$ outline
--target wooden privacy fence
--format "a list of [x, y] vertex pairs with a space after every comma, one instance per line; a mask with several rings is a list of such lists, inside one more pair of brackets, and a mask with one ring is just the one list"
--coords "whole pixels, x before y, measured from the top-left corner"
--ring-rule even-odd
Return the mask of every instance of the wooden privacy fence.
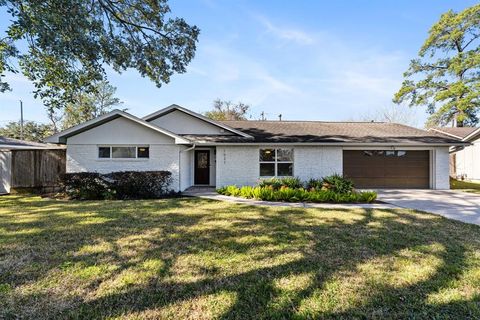
[[30, 188], [39, 189], [43, 191], [53, 190], [60, 186], [61, 178], [66, 169], [66, 150], [44, 150], [12, 150], [11, 159], [11, 189]]

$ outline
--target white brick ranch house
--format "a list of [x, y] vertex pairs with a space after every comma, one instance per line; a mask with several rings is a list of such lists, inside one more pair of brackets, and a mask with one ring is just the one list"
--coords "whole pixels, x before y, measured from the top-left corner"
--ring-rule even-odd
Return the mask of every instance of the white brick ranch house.
[[226, 185], [253, 185], [261, 179], [276, 176], [294, 176], [303, 179], [318, 178], [335, 173], [342, 174], [352, 179], [358, 188], [416, 188], [449, 189], [449, 147], [466, 145], [459, 139], [398, 124], [373, 122], [272, 121], [214, 121], [180, 106], [173, 105], [140, 119], [119, 109], [49, 137], [47, 142], [67, 144], [67, 172], [78, 172], [93, 171], [105, 173], [115, 171], [167, 170], [172, 172], [174, 182], [172, 187], [177, 191], [182, 191], [192, 186], [201, 185], [220, 187]]

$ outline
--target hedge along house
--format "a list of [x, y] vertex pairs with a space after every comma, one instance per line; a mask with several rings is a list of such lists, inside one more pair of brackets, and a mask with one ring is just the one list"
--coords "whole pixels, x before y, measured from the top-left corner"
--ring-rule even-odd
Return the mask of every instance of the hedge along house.
[[358, 188], [416, 188], [449, 189], [449, 147], [466, 145], [458, 139], [398, 124], [371, 122], [272, 121], [214, 121], [180, 106], [173, 105], [149, 115], [141, 119], [125, 112], [116, 110], [47, 138], [47, 142], [67, 144], [67, 172], [94, 172], [165, 170], [172, 172], [173, 188], [178, 192], [193, 186], [253, 185], [263, 178], [293, 176], [303, 179], [318, 178], [335, 173], [342, 174], [352, 179]]

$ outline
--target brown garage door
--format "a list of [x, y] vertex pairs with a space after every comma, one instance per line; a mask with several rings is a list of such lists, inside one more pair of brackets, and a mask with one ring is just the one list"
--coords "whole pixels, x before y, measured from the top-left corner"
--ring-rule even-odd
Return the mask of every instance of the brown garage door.
[[357, 188], [429, 188], [430, 184], [429, 171], [429, 151], [386, 151], [380, 150], [352, 151], [343, 151], [343, 164], [344, 176], [353, 180]]

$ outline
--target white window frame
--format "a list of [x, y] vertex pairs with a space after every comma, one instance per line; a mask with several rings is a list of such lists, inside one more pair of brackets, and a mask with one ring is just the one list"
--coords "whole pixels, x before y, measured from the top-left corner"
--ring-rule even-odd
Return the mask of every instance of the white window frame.
[[[145, 161], [150, 159], [150, 145], [97, 145], [97, 160], [105, 161], [128, 160], [133, 161], [131, 160], [141, 161]], [[135, 149], [135, 157], [131, 158], [115, 158], [113, 157], [112, 148], [114, 147], [134, 147]], [[148, 158], [142, 157], [138, 158], [138, 148], [149, 148], [149, 156]], [[99, 149], [101, 148], [109, 148], [110, 150], [110, 157], [106, 158], [100, 157], [99, 154]]]
[[[295, 159], [294, 152], [295, 154], [294, 148], [282, 147], [262, 147], [258, 149], [259, 165], [259, 177], [262, 178], [268, 178], [277, 177], [281, 178], [286, 177], [294, 177], [294, 165]], [[292, 160], [290, 161], [281, 161], [277, 160], [277, 151], [280, 149], [287, 149], [292, 150]], [[288, 176], [282, 175], [283, 176], [278, 175], [278, 164], [283, 164], [281, 163], [291, 164], [292, 166], [292, 175], [286, 175]], [[260, 174], [261, 170], [260, 169], [261, 164], [274, 164], [274, 175], [272, 176], [263, 176]], [[266, 149], [270, 149], [274, 150], [274, 160], [272, 161], [261, 161], [260, 158], [260, 152]]]

